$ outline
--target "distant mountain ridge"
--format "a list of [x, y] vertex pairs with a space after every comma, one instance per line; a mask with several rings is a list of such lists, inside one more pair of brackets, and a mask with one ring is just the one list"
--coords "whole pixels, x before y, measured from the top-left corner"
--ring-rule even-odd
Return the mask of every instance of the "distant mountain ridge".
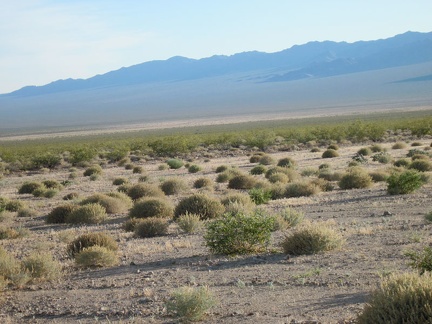
[[146, 84], [161, 82], [174, 82], [215, 77], [237, 73], [260, 71], [267, 71], [259, 77], [260, 82], [292, 81], [308, 78], [318, 78], [395, 67], [432, 61], [432, 33], [408, 32], [391, 38], [372, 41], [360, 41], [352, 43], [327, 41], [321, 42], [312, 42], [302, 45], [296, 45], [288, 49], [276, 53], [246, 52], [228, 56], [219, 55], [196, 60], [178, 56], [162, 61], [151, 61], [120, 69], [86, 79], [73, 79], [59, 80], [43, 86], [28, 86], [1, 96], [32, 96], [79, 90]]

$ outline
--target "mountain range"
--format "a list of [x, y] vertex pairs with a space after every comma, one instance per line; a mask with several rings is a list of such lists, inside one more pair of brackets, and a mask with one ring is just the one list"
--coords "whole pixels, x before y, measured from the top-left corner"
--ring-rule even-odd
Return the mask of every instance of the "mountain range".
[[432, 33], [407, 32], [387, 39], [349, 43], [328, 41], [304, 43], [276, 53], [246, 52], [228, 56], [219, 55], [197, 60], [178, 56], [162, 61], [151, 61], [113, 71], [86, 79], [73, 79], [59, 80], [43, 86], [28, 86], [7, 94], [0, 95], [0, 129], [86, 126], [106, 124], [147, 122], [151, 121], [256, 114], [288, 113], [296, 111], [344, 109], [351, 109], [355, 112], [363, 108], [414, 106], [432, 106]]

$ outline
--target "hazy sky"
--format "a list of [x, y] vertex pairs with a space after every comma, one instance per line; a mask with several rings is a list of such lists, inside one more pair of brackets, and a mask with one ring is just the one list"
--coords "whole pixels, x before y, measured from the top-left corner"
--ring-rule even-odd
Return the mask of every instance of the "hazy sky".
[[178, 55], [194, 58], [200, 58], [220, 54], [228, 55], [240, 52], [255, 50], [267, 52], [275, 52], [314, 40], [352, 41], [385, 38], [409, 31], [432, 32], [432, 0], [213, 0], [7, 0], [0, 0], [0, 93], [10, 92], [27, 85], [42, 85], [59, 79], [72, 78], [86, 78], [120, 68], [152, 60], [163, 59]]

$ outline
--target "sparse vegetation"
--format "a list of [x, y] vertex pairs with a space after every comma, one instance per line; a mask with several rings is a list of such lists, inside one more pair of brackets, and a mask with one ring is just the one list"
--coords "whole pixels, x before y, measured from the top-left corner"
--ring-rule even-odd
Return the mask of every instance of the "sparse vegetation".
[[116, 252], [103, 246], [96, 245], [85, 248], [75, 256], [75, 261], [76, 265], [83, 268], [96, 267], [108, 267], [117, 265], [119, 261]]
[[89, 233], [83, 234], [79, 236], [69, 243], [67, 247], [67, 254], [73, 258], [84, 249], [94, 246], [100, 246], [112, 251], [118, 251], [118, 245], [116, 241], [112, 237], [107, 234], [98, 232], [91, 232]]
[[387, 180], [387, 191], [390, 195], [407, 194], [411, 193], [415, 191], [421, 187], [424, 183], [421, 176], [417, 171], [412, 170], [408, 170], [400, 173], [394, 172]]
[[167, 233], [169, 224], [167, 220], [162, 218], [156, 217], [149, 217], [142, 220], [135, 225], [134, 232], [135, 236], [141, 238], [145, 238], [166, 235]]
[[98, 224], [106, 220], [107, 216], [106, 211], [104, 207], [97, 203], [91, 203], [86, 205], [78, 207], [79, 208], [74, 209], [71, 213], [66, 216], [65, 222], [72, 224]]
[[211, 219], [215, 218], [219, 216], [223, 213], [225, 209], [223, 205], [216, 199], [212, 197], [202, 194], [196, 194], [182, 199], [176, 207], [174, 213], [176, 218], [187, 213], [196, 214], [200, 215], [202, 220]]

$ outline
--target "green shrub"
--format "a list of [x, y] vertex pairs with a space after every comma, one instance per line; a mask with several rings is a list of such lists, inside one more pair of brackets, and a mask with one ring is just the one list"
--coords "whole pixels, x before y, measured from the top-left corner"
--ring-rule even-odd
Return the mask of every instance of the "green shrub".
[[396, 160], [393, 164], [394, 166], [399, 167], [408, 167], [410, 165], [410, 161], [406, 159], [398, 159], [400, 160]]
[[296, 197], [309, 196], [315, 195], [321, 191], [319, 187], [316, 185], [310, 182], [294, 182], [296, 183], [291, 183], [287, 185], [285, 192], [285, 197], [288, 198]]
[[429, 156], [422, 154], [416, 154], [412, 156], [411, 155], [411, 159], [412, 161], [419, 160], [429, 160]]
[[149, 217], [158, 218], [172, 218], [173, 216], [174, 209], [170, 202], [163, 198], [153, 197], [148, 198], [144, 198], [136, 202], [129, 212], [129, 217], [134, 218], [151, 218]]
[[94, 203], [81, 206], [75, 209], [66, 217], [65, 222], [72, 224], [98, 224], [102, 222], [106, 219], [107, 215], [104, 207], [99, 204], [92, 204]]
[[42, 184], [42, 187], [35, 189], [32, 193], [33, 196], [36, 197], [44, 197], [46, 193], [47, 189]]
[[412, 157], [412, 156], [420, 154], [420, 155], [424, 155], [429, 156], [427, 152], [422, 150], [416, 149], [412, 149], [407, 153], [407, 157]]
[[241, 175], [236, 175], [229, 180], [228, 184], [228, 188], [233, 189], [249, 189], [253, 188], [256, 183], [256, 179], [253, 176], [245, 174], [239, 174]]
[[168, 159], [166, 162], [168, 165], [170, 169], [178, 169], [182, 167], [184, 163], [182, 163], [184, 162], [178, 159]]
[[341, 189], [356, 189], [367, 188], [371, 186], [372, 184], [372, 180], [371, 176], [367, 173], [367, 171], [361, 168], [355, 167], [354, 168], [350, 168], [346, 174], [342, 176], [342, 177], [338, 184]]
[[103, 172], [103, 170], [101, 166], [99, 165], [93, 165], [85, 170], [84, 175], [84, 176], [101, 175]]
[[264, 174], [267, 170], [267, 168], [263, 165], [258, 165], [254, 167], [250, 170], [250, 174], [253, 175], [257, 175]]
[[366, 147], [360, 149], [356, 152], [359, 154], [365, 156], [371, 155], [372, 154], [372, 150], [370, 148]]
[[288, 183], [289, 181], [289, 177], [285, 174], [280, 172], [276, 172], [276, 173], [271, 174], [268, 179], [270, 183], [278, 183], [276, 182], [283, 183]]
[[36, 182], [25, 182], [25, 183], [21, 185], [21, 186], [18, 190], [18, 194], [31, 194], [37, 189], [44, 188], [44, 186], [42, 183]]
[[49, 189], [45, 190], [43, 197], [44, 196], [46, 198], [52, 198], [56, 196], [59, 192], [59, 190], [57, 189]]
[[197, 189], [208, 187], [208, 188], [212, 188], [213, 186], [213, 180], [209, 178], [205, 177], [203, 177], [196, 179], [194, 182], [193, 187]]
[[376, 170], [378, 171], [369, 172], [370, 177], [371, 177], [373, 182], [383, 182], [387, 180], [390, 175], [389, 173], [383, 170]]
[[67, 218], [78, 206], [70, 204], [65, 204], [67, 205], [61, 205], [57, 207], [54, 208], [47, 216], [45, 220], [47, 224], [65, 223]]
[[386, 164], [390, 162], [391, 162], [392, 158], [390, 154], [384, 152], [380, 152], [372, 156], [372, 160], [376, 162], [378, 162], [382, 164]]
[[49, 253], [34, 253], [22, 260], [22, 266], [24, 271], [29, 274], [33, 281], [43, 281], [47, 280], [49, 281], [58, 279], [61, 275], [61, 266], [59, 262], [53, 259], [53, 256]]
[[196, 173], [202, 170], [203, 169], [199, 166], [194, 164], [195, 165], [190, 165], [188, 168], [188, 172], [191, 173]]
[[336, 151], [339, 150], [339, 146], [336, 144], [330, 144], [327, 148], [327, 149], [336, 150]]
[[113, 181], [113, 185], [119, 186], [120, 185], [127, 184], [129, 182], [128, 179], [121, 177], [119, 178], [115, 178]]
[[5, 250], [0, 245], [0, 277], [2, 277], [6, 280], [13, 284], [18, 286], [22, 286], [26, 284], [31, 278], [29, 277], [27, 273], [23, 272], [22, 265], [16, 258]]
[[121, 193], [127, 193], [132, 186], [132, 185], [128, 183], [126, 184], [125, 184], [118, 186], [117, 191]]
[[318, 147], [314, 147], [309, 151], [312, 153], [314, 153], [321, 152], [321, 151]]
[[337, 151], [332, 149], [327, 149], [327, 150], [323, 152], [322, 157], [323, 158], [331, 158], [338, 157], [339, 155]]
[[0, 240], [9, 239], [15, 239], [20, 237], [20, 235], [19, 233], [16, 229], [8, 227], [0, 226]]
[[190, 234], [196, 233], [200, 231], [203, 226], [203, 223], [200, 218], [200, 215], [187, 213], [185, 214], [180, 216], [176, 221], [180, 229], [184, 232]]
[[310, 183], [316, 185], [322, 191], [326, 192], [333, 191], [335, 187], [334, 184], [327, 180], [320, 178], [315, 178], [310, 181]]
[[294, 170], [290, 168], [282, 167], [272, 167], [274, 168], [270, 168], [266, 173], [265, 176], [268, 180], [273, 174], [278, 173], [282, 173], [288, 176], [288, 178], [290, 182], [299, 180], [300, 178], [299, 174]]
[[341, 235], [337, 232], [327, 223], [322, 222], [320, 223], [307, 223], [302, 225], [291, 234], [285, 237], [282, 243], [282, 247], [285, 254], [294, 255], [308, 255], [333, 250], [339, 248], [343, 242]]
[[422, 252], [407, 252], [406, 255], [411, 258], [410, 266], [416, 269], [422, 274], [426, 272], [432, 272], [432, 248], [430, 247], [425, 247]]
[[209, 291], [208, 287], [182, 287], [173, 292], [170, 299], [166, 304], [167, 312], [178, 318], [183, 322], [191, 322], [200, 321], [204, 319], [206, 312], [210, 310], [216, 303], [212, 293]]
[[130, 163], [126, 163], [124, 166], [125, 170], [131, 170], [135, 167], [134, 164]]
[[166, 235], [168, 232], [168, 227], [169, 225], [167, 220], [156, 217], [146, 218], [141, 220], [140, 222], [135, 225], [134, 232], [135, 236], [141, 238], [145, 238]]
[[116, 214], [126, 212], [130, 206], [130, 201], [125, 201], [125, 200], [99, 193], [95, 193], [81, 201], [80, 205], [94, 204], [98, 204], [102, 206], [108, 214]]
[[260, 160], [262, 156], [262, 154], [255, 154], [251, 156], [249, 160], [250, 163], [258, 163]]
[[229, 169], [229, 167], [225, 165], [220, 165], [222, 166], [218, 166], [215, 171], [217, 173], [221, 173]]
[[374, 291], [370, 299], [357, 319], [357, 323], [362, 324], [376, 323], [376, 324], [399, 323], [429, 323], [432, 316], [432, 276], [429, 274], [419, 275], [415, 273], [406, 273], [402, 274], [395, 274], [383, 279], [379, 288]]
[[413, 169], [421, 172], [432, 171], [432, 163], [428, 160], [419, 159], [414, 161], [409, 165], [409, 169]]
[[266, 165], [270, 165], [275, 163], [274, 159], [269, 155], [265, 154], [266, 155], [262, 155], [259, 160], [259, 164]]
[[282, 158], [278, 160], [277, 166], [282, 167], [291, 168], [295, 167], [296, 163], [292, 158], [288, 157], [284, 158]]
[[55, 180], [46, 180], [41, 183], [47, 188], [50, 189], [55, 189], [59, 190], [59, 191], [63, 189], [63, 185], [57, 181]]
[[25, 203], [23, 201], [17, 200], [8, 200], [4, 205], [4, 210], [12, 212], [16, 212], [19, 210], [27, 207]]
[[158, 186], [150, 184], [144, 183], [138, 183], [128, 188], [127, 193], [128, 196], [134, 200], [137, 200], [144, 197], [164, 197], [165, 195], [164, 193]]
[[396, 150], [401, 149], [403, 149], [407, 147], [407, 144], [403, 142], [395, 142], [397, 143], [393, 144], [392, 149]]
[[181, 193], [187, 189], [188, 188], [187, 184], [184, 179], [180, 178], [173, 178], [165, 180], [160, 187], [163, 192], [167, 195], [173, 195]]
[[122, 228], [124, 230], [127, 232], [134, 232], [135, 228], [138, 224], [140, 222], [145, 219], [137, 218], [131, 218], [129, 219], [123, 223]]
[[221, 199], [221, 202], [225, 207], [229, 205], [234, 203], [238, 203], [244, 205], [253, 205], [253, 201], [251, 199], [249, 195], [242, 193], [238, 192], [234, 192], [226, 195]]
[[26, 208], [19, 209], [17, 213], [17, 217], [35, 217], [37, 214], [35, 210], [25, 207]]
[[133, 174], [140, 174], [144, 173], [144, 168], [141, 166], [134, 166], [132, 170], [133, 170]]
[[237, 213], [235, 214], [226, 214], [222, 217], [211, 222], [207, 225], [207, 231], [204, 237], [205, 243], [212, 253], [228, 255], [242, 254], [246, 254], [264, 251], [270, 242], [271, 232], [274, 226], [274, 218], [259, 213], [249, 214]]
[[253, 188], [248, 192], [251, 199], [256, 205], [266, 204], [267, 203], [271, 200], [272, 196], [272, 194], [271, 190], [267, 190], [263, 188]]
[[391, 195], [404, 194], [408, 194], [413, 192], [420, 188], [424, 183], [421, 176], [417, 171], [412, 170], [408, 170], [400, 173], [394, 172], [387, 180], [387, 192]]
[[85, 268], [98, 267], [108, 267], [118, 265], [119, 261], [117, 254], [113, 251], [102, 246], [95, 245], [90, 247], [85, 248], [75, 256], [75, 262], [77, 266]]
[[216, 182], [221, 183], [227, 182], [235, 176], [239, 175], [242, 173], [238, 170], [232, 168], [220, 173], [219, 173], [216, 179]]
[[224, 206], [216, 199], [203, 194], [194, 194], [194, 195], [184, 198], [179, 202], [175, 209], [174, 214], [176, 218], [187, 213], [196, 214], [200, 215], [202, 220], [215, 218], [221, 215], [224, 211]]
[[425, 215], [425, 220], [429, 222], [432, 222], [432, 211], [428, 213]]
[[74, 257], [84, 249], [94, 246], [100, 246], [104, 247], [109, 250], [116, 251], [118, 250], [118, 245], [116, 241], [115, 241], [113, 237], [107, 234], [99, 232], [92, 232], [90, 233], [82, 234], [68, 244], [67, 249], [67, 253], [70, 257]]

